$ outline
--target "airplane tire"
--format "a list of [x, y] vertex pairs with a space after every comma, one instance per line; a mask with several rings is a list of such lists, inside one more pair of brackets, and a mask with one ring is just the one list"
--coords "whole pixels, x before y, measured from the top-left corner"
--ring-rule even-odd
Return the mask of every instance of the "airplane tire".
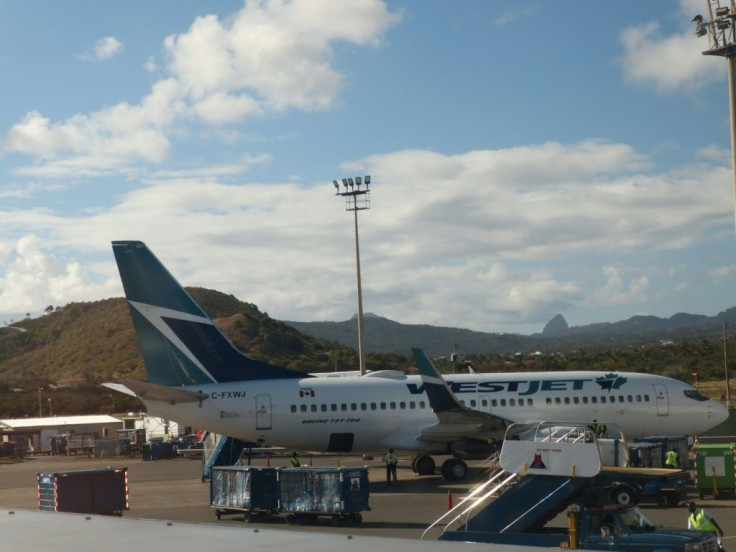
[[413, 468], [415, 473], [419, 475], [430, 475], [434, 474], [436, 465], [434, 460], [431, 456], [425, 455], [421, 455], [415, 458]]
[[453, 458], [444, 462], [442, 466], [442, 475], [447, 480], [463, 480], [467, 474], [468, 469], [467, 465], [464, 461]]

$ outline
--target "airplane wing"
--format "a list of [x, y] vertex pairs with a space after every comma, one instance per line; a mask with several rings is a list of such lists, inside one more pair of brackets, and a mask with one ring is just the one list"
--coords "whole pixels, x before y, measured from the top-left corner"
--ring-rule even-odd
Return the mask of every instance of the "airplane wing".
[[471, 409], [462, 404], [421, 348], [413, 348], [412, 352], [428, 398], [430, 405], [438, 419], [438, 423], [421, 429], [419, 439], [432, 441], [462, 438], [485, 431], [491, 434], [503, 433], [510, 421], [490, 414]]
[[121, 379], [118, 383], [103, 383], [102, 385], [108, 388], [130, 395], [136, 396], [145, 401], [146, 400], [166, 402], [172, 404], [201, 401], [209, 397], [207, 394], [190, 391], [183, 389], [169, 387], [136, 380]]

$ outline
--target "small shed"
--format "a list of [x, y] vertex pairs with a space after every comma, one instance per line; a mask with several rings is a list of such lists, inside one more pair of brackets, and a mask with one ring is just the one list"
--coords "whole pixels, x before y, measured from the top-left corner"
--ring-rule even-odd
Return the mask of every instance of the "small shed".
[[115, 438], [118, 430], [123, 428], [123, 421], [110, 415], [78, 415], [76, 416], [63, 416], [9, 419], [0, 419], [0, 441], [6, 442], [11, 441], [21, 442], [30, 454], [48, 454], [52, 451], [51, 442], [52, 438], [57, 435], [69, 435], [92, 434], [96, 439], [103, 438]]

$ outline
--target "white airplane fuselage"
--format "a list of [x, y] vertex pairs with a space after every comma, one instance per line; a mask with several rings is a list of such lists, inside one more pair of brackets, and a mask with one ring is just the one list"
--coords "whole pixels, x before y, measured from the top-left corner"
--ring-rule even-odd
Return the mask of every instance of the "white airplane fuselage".
[[[435, 441], [418, 440], [419, 431], [436, 423], [437, 419], [430, 406], [421, 378], [388, 371], [365, 376], [315, 377], [300, 379], [262, 380], [189, 386], [182, 388], [208, 395], [203, 401], [173, 404], [143, 399], [151, 413], [246, 441], [261, 441], [270, 445], [317, 451], [371, 452], [391, 447], [401, 450], [440, 453], [447, 449], [447, 441], [439, 438]], [[723, 421], [728, 413], [722, 405], [699, 395], [692, 386], [672, 379], [648, 374], [624, 373], [605, 374], [610, 379], [601, 379], [601, 372], [540, 372], [532, 373], [451, 375], [447, 377], [448, 384], [465, 406], [513, 422], [554, 421], [610, 424], [619, 427], [627, 439], [654, 435], [697, 434]], [[490, 436], [486, 430], [470, 437], [485, 440]]]

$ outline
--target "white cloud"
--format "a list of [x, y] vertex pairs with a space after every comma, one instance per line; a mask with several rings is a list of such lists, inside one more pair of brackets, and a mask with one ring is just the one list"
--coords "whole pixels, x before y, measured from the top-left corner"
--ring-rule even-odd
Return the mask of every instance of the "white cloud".
[[657, 22], [650, 22], [645, 24], [627, 28], [620, 34], [625, 53], [620, 60], [626, 81], [632, 84], [652, 87], [660, 93], [668, 93], [678, 91], [694, 92], [724, 78], [726, 71], [726, 65], [721, 58], [702, 55], [702, 51], [707, 49], [707, 38], [700, 39], [695, 36], [692, 28], [664, 37]]
[[[156, 82], [149, 94], [136, 105], [123, 102], [88, 114], [80, 114], [56, 123], [36, 111], [30, 112], [7, 132], [2, 150], [30, 155], [51, 169], [42, 171], [36, 166], [30, 169], [36, 176], [66, 174], [76, 166], [80, 176], [95, 174], [102, 168], [123, 167], [132, 162], [160, 163], [168, 156], [170, 145], [169, 135], [177, 124], [185, 124], [194, 120], [213, 126], [229, 125], [291, 109], [311, 111], [330, 109], [343, 87], [342, 76], [332, 67], [333, 43], [348, 42], [362, 46], [378, 44], [383, 33], [401, 18], [378, 0], [356, 0], [348, 3], [336, 0], [295, 0], [291, 2], [250, 2], [226, 21], [212, 15], [197, 18], [186, 32], [166, 37], [164, 46], [168, 76]], [[95, 50], [96, 59], [106, 58], [120, 51], [122, 45], [111, 36], [99, 42]], [[156, 64], [149, 58], [145, 66], [149, 72], [156, 71]]]
[[114, 37], [108, 36], [98, 41], [90, 51], [86, 52], [80, 56], [83, 59], [89, 61], [101, 61], [109, 59], [122, 52], [124, 47], [122, 43]]
[[[652, 173], [649, 159], [626, 145], [601, 141], [584, 141], [576, 144], [546, 143], [532, 146], [446, 155], [417, 149], [367, 157], [349, 164], [358, 173], [381, 175], [373, 184], [371, 210], [360, 213], [363, 286], [366, 310], [405, 322], [449, 324], [480, 329], [533, 325], [538, 330], [555, 314], [581, 308], [638, 305], [662, 293], [652, 280], [666, 277], [673, 287], [676, 274], [648, 268], [659, 251], [679, 251], [707, 238], [715, 227], [732, 224], [729, 166], [682, 167], [667, 173]], [[126, 193], [111, 209], [77, 217], [62, 217], [44, 211], [16, 211], [0, 214], [9, 231], [32, 231], [45, 236], [53, 227], [53, 242], [61, 247], [109, 254], [109, 241], [116, 239], [144, 239], [185, 285], [200, 285], [224, 291], [256, 304], [277, 318], [304, 320], [343, 320], [353, 315], [355, 287], [352, 222], [340, 201], [330, 204], [331, 182], [307, 188], [293, 183], [232, 183], [232, 176], [248, 170], [248, 159], [241, 165], [214, 165], [208, 170], [151, 172], [144, 187]], [[33, 302], [34, 286], [24, 292], [18, 284], [13, 293]], [[75, 285], [75, 271], [68, 270], [65, 277]]]
[[25, 235], [13, 243], [4, 242], [2, 248], [3, 253], [0, 259], [3, 276], [0, 280], [0, 312], [4, 313], [5, 322], [14, 316], [8, 313], [16, 313], [17, 319], [27, 312], [37, 316], [41, 309], [49, 305], [64, 305], [75, 300], [87, 300], [107, 297], [111, 290], [89, 284], [80, 264], [74, 260], [65, 262], [46, 252], [42, 241], [37, 235]]

